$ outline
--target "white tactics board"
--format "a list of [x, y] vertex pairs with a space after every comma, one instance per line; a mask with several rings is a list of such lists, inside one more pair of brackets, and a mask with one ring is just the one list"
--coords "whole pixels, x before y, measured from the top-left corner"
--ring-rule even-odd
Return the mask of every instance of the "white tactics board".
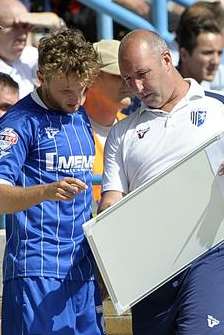
[[129, 194], [120, 201], [83, 225], [85, 233], [117, 313], [121, 314], [152, 292], [185, 268], [195, 259], [224, 240], [224, 197], [219, 183], [224, 181], [224, 177], [214, 176], [205, 148], [219, 137], [217, 137], [203, 145], [174, 166]]

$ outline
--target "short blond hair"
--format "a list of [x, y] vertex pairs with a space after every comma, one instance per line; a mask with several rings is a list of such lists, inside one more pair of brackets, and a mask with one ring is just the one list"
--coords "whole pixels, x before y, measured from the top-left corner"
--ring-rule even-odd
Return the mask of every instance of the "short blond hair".
[[39, 70], [46, 79], [49, 80], [57, 74], [65, 74], [66, 76], [75, 75], [82, 85], [90, 86], [98, 74], [100, 67], [100, 62], [99, 57], [92, 44], [85, 39], [81, 31], [65, 28], [54, 32], [53, 32], [41, 38], [38, 49], [39, 53], [38, 66], [39, 64]]

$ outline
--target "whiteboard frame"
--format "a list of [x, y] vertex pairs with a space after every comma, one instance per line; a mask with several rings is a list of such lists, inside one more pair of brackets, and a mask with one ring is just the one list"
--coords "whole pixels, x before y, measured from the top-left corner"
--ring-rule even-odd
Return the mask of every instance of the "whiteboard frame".
[[[191, 153], [187, 155], [182, 159], [178, 162], [154, 178], [145, 183], [133, 191], [128, 194], [118, 202], [98, 215], [94, 218], [90, 220], [83, 225], [84, 232], [89, 244], [93, 254], [96, 262], [115, 308], [118, 315], [120, 315], [126, 311], [131, 307], [157, 289], [191, 265], [192, 261], [194, 261], [202, 256], [206, 252], [212, 248], [209, 248], [204, 252], [199, 255], [183, 266], [177, 271], [164, 279], [151, 289], [147, 290], [145, 293], [134, 299], [125, 304], [122, 303], [120, 298], [116, 293], [113, 287], [113, 281], [108, 273], [108, 264], [105, 264], [104, 254], [107, 253], [107, 250], [99, 251], [96, 241], [98, 234], [97, 230], [100, 226], [104, 219], [110, 216], [122, 206], [128, 202], [131, 199], [148, 188], [152, 185], [172, 172], [172, 171], [191, 159], [204, 150], [208, 146], [218, 140], [223, 136], [223, 133], [219, 134], [214, 137], [201, 145], [197, 148]], [[211, 247], [213, 248], [216, 247], [222, 243], [224, 239], [220, 240], [222, 241]]]

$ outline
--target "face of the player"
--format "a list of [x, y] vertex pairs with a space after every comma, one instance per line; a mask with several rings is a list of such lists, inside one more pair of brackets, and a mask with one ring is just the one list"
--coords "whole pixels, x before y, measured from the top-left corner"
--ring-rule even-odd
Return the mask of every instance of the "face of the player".
[[119, 63], [121, 74], [127, 85], [131, 93], [138, 96], [145, 104], [147, 106], [151, 108], [162, 108], [166, 103], [172, 93], [172, 83], [170, 79], [171, 58], [168, 52], [160, 55], [151, 51], [147, 45], [141, 44], [138, 50], [129, 50], [125, 49], [121, 55]]
[[197, 45], [191, 54], [185, 50], [184, 57], [185, 66], [189, 73], [188, 77], [191, 77], [197, 80], [199, 83], [204, 80], [208, 81], [212, 81], [214, 78], [218, 67], [221, 61], [222, 50], [223, 46], [223, 37], [221, 34], [207, 33], [201, 33], [197, 39]]
[[72, 113], [78, 110], [79, 106], [84, 103], [85, 97], [86, 86], [81, 85], [79, 81], [76, 76], [71, 75], [66, 77], [64, 74], [60, 74], [49, 80], [44, 79], [40, 77], [41, 87], [41, 93], [45, 104], [50, 108], [61, 110], [67, 113]]
[[19, 95], [17, 91], [12, 89], [9, 87], [0, 85], [0, 117], [1, 117], [6, 113], [8, 109], [18, 101], [19, 97]]

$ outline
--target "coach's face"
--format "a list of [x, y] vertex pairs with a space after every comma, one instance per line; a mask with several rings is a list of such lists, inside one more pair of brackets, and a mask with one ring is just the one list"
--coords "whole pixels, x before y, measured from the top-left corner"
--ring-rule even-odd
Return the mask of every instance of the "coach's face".
[[49, 79], [44, 78], [40, 73], [39, 78], [41, 85], [41, 91], [44, 102], [48, 107], [54, 109], [61, 110], [67, 113], [72, 113], [78, 110], [79, 106], [84, 103], [85, 97], [86, 86], [81, 85], [79, 81], [75, 75], [71, 75], [67, 76], [61, 73], [54, 76], [53, 78]]
[[120, 52], [119, 57], [119, 63], [121, 74], [132, 94], [138, 96], [148, 107], [155, 108], [162, 108], [169, 98], [172, 91], [172, 87], [170, 79], [171, 66], [172, 64], [171, 57], [168, 51], [166, 51], [162, 54], [152, 51], [147, 43], [139, 43], [135, 42], [135, 44], [129, 45]]

